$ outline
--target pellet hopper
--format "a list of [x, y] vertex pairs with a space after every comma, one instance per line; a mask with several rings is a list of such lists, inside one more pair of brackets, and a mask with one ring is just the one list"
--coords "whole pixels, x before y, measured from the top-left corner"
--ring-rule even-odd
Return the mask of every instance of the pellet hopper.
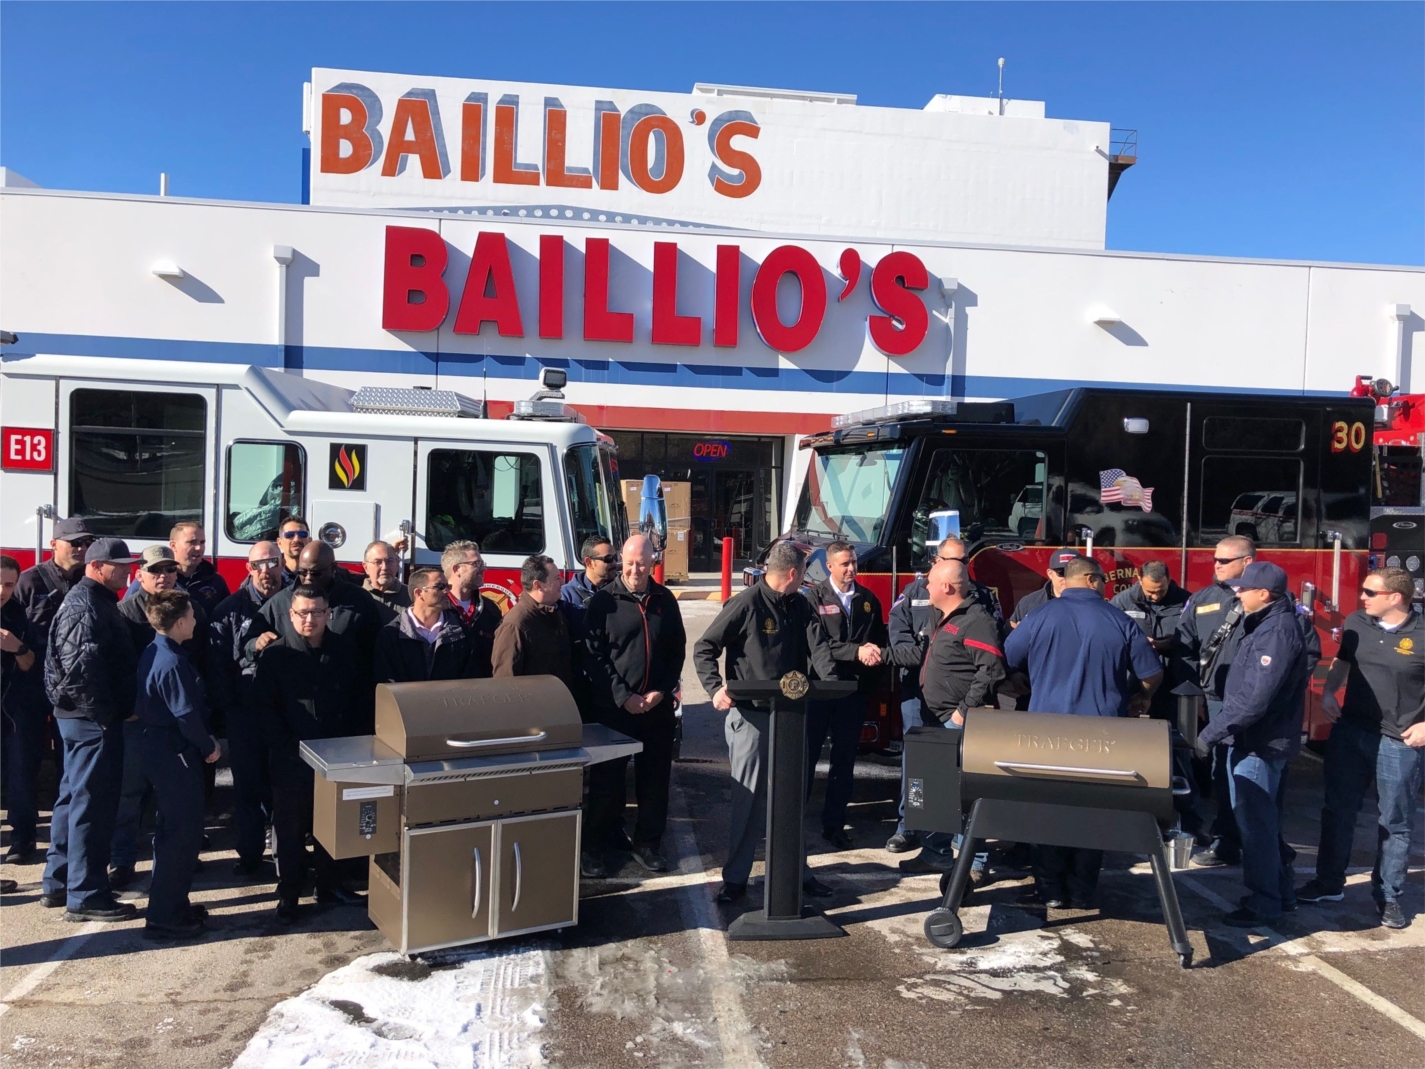
[[577, 922], [583, 768], [588, 765], [641, 751], [642, 743], [601, 725], [583, 724], [569, 690], [554, 676], [380, 685], [376, 688], [375, 735], [304, 741], [301, 756], [315, 771], [314, 836], [335, 858], [371, 856], [368, 914], [389, 941], [403, 954], [570, 926]]

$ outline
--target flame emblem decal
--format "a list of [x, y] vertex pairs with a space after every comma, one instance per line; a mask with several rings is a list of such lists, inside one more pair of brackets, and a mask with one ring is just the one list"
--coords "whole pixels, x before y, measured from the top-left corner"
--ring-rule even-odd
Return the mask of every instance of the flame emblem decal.
[[360, 491], [365, 490], [366, 454], [366, 446], [362, 444], [340, 443], [332, 443], [330, 449], [329, 489]]

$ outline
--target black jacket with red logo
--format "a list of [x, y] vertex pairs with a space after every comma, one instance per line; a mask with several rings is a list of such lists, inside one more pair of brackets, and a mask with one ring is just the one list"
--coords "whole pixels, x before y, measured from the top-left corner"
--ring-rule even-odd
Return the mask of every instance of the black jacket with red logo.
[[667, 711], [673, 712], [672, 696], [680, 681], [686, 650], [686, 634], [677, 600], [667, 588], [651, 580], [642, 596], [631, 591], [620, 576], [594, 593], [586, 605], [582, 624], [586, 654], [582, 662], [592, 683], [594, 709], [598, 714], [621, 709], [628, 698], [655, 690], [664, 694]]
[[997, 621], [982, 606], [967, 600], [945, 617], [936, 613], [934, 625], [920, 670], [920, 683], [923, 707], [943, 723], [948, 723], [955, 712], [963, 713], [970, 708], [995, 704], [995, 690], [1007, 675]]

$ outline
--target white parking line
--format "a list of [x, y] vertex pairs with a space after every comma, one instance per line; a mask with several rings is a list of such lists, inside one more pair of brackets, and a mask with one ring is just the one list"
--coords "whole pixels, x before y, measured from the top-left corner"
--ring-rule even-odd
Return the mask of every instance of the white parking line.
[[722, 1054], [721, 1065], [734, 1069], [759, 1069], [763, 1066], [741, 999], [740, 989], [733, 973], [724, 932], [715, 912], [708, 874], [702, 865], [701, 854], [694, 837], [685, 797], [675, 779], [670, 791], [670, 810], [672, 835], [683, 872], [673, 877], [661, 878], [671, 883], [676, 880], [685, 891], [677, 897], [685, 928], [695, 932], [711, 986], [711, 1024], [716, 1030]]
[[27, 996], [55, 971], [66, 960], [73, 956], [90, 937], [108, 926], [110, 922], [91, 921], [61, 943], [46, 961], [36, 966], [6, 993], [0, 1001], [0, 1017], [11, 1008], [12, 1003]]
[[[1304, 945], [1310, 938], [1292, 940], [1264, 924], [1251, 930], [1268, 939], [1271, 949], [1281, 950], [1299, 964], [1316, 973], [1373, 1009], [1394, 1021], [1421, 1039], [1425, 1039], [1425, 1023], [1308, 951]], [[1233, 903], [1193, 878], [1176, 873], [1176, 880], [1223, 911], [1231, 911], [1236, 908]]]

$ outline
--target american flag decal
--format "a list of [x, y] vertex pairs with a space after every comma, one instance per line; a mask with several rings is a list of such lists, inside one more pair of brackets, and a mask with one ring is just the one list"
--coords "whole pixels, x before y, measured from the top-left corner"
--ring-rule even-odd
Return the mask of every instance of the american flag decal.
[[1100, 499], [1102, 503], [1119, 503], [1128, 507], [1138, 507], [1145, 512], [1152, 512], [1152, 488], [1142, 486], [1137, 479], [1127, 474], [1121, 469], [1115, 469], [1100, 471]]

